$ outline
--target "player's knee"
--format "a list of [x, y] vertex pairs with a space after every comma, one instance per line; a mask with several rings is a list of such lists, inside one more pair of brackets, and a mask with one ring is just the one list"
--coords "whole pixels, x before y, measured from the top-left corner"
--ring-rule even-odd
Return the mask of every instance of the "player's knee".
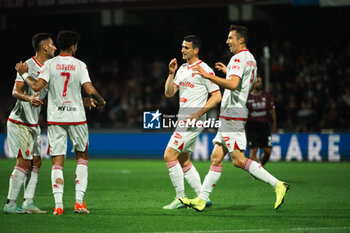
[[178, 159], [179, 155], [179, 153], [173, 149], [168, 147], [167, 147], [164, 154], [164, 160], [167, 162], [173, 161]]
[[211, 159], [211, 164], [217, 166], [222, 164], [223, 160], [222, 158], [221, 160], [221, 157], [214, 154], [212, 154]]
[[167, 163], [168, 162], [176, 160], [174, 157], [175, 156], [170, 155], [172, 154], [166, 153], [164, 155], [164, 159]]
[[76, 154], [77, 160], [81, 159], [88, 160], [88, 156], [87, 151], [82, 152], [78, 152], [77, 150]]

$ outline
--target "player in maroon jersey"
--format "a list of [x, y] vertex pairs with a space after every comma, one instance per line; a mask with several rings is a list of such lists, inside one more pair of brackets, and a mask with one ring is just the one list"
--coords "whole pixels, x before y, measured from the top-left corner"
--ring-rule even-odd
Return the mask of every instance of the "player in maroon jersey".
[[271, 131], [276, 133], [276, 117], [275, 106], [272, 98], [270, 94], [262, 90], [262, 78], [257, 76], [257, 80], [248, 96], [247, 104], [246, 104], [249, 111], [248, 120], [246, 126], [246, 130], [248, 145], [250, 152], [250, 159], [260, 162], [257, 156], [258, 147], [263, 150], [263, 154], [261, 156], [260, 161], [263, 166], [268, 162], [272, 149]]

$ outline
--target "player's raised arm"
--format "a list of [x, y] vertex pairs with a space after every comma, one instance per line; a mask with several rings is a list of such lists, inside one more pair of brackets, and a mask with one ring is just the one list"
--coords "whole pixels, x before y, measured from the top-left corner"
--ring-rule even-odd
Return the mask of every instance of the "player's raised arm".
[[96, 104], [97, 108], [101, 108], [105, 106], [106, 102], [103, 98], [97, 91], [91, 82], [87, 82], [83, 84], [84, 89], [88, 95], [92, 98], [96, 100]]
[[169, 74], [165, 84], [165, 96], [168, 97], [173, 97], [176, 93], [178, 90], [178, 85], [177, 87], [175, 83], [174, 85], [174, 76], [178, 66], [177, 67], [177, 62], [176, 58], [175, 58], [171, 60], [169, 64]]
[[21, 60], [20, 62], [16, 64], [15, 68], [16, 70], [20, 75], [26, 84], [27, 83], [30, 87], [30, 88], [34, 90], [35, 92], [39, 92], [47, 83], [45, 80], [40, 78], [37, 80], [28, 75], [27, 70], [28, 72], [28, 64], [24, 63], [23, 64]]
[[234, 91], [237, 87], [239, 85], [240, 79], [239, 77], [235, 75], [231, 75], [229, 79], [227, 79], [221, 78], [212, 74], [210, 74], [202, 68], [204, 67], [199, 66], [195, 66], [193, 69], [193, 71], [197, 72], [199, 74], [204, 78], [208, 79], [221, 87], [227, 89]]

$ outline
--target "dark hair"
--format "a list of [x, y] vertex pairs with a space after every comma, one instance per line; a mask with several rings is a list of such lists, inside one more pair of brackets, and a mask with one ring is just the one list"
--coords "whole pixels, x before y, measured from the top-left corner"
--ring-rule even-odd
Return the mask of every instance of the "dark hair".
[[248, 42], [248, 28], [244, 26], [234, 25], [230, 25], [230, 26], [229, 30], [231, 31], [235, 30], [237, 35], [238, 40], [239, 39], [243, 37], [244, 39], [244, 44], [247, 44]]
[[80, 39], [80, 37], [78, 33], [73, 31], [65, 30], [63, 30], [59, 32], [57, 36], [57, 43], [58, 47], [62, 50], [66, 50], [68, 49], [72, 46], [76, 44], [77, 44]]
[[188, 35], [184, 37], [184, 40], [188, 42], [192, 42], [192, 46], [195, 50], [195, 48], [200, 48], [201, 46], [201, 39], [195, 35]]
[[32, 45], [35, 52], [38, 52], [40, 49], [43, 41], [47, 40], [47, 39], [51, 38], [51, 35], [47, 33], [39, 33], [35, 34], [32, 38]]

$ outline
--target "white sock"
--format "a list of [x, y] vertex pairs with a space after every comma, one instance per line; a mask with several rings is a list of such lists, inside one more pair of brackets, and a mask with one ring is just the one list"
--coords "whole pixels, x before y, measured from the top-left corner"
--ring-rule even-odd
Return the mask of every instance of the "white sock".
[[[54, 196], [55, 202], [55, 208], [62, 208], [63, 210], [63, 199], [64, 183], [62, 166], [57, 164], [52, 166], [51, 178], [52, 184], [52, 191]], [[57, 179], [61, 179], [63, 184], [57, 184], [56, 181]]]
[[15, 205], [17, 198], [23, 183], [25, 179], [27, 173], [26, 169], [22, 168], [18, 166], [15, 166], [13, 171], [10, 177], [9, 184], [9, 189], [7, 198], [9, 201], [7, 205], [10, 207], [11, 206]]
[[248, 159], [244, 167], [244, 170], [248, 171], [251, 174], [258, 179], [259, 179], [267, 183], [268, 183], [275, 188], [277, 186], [278, 180], [263, 168], [262, 165], [250, 159]]
[[38, 176], [39, 168], [35, 166], [33, 166], [32, 170], [29, 176], [27, 176], [25, 181], [24, 184], [24, 197], [25, 201], [24, 201], [23, 205], [28, 205], [32, 203], [33, 201], [34, 196], [38, 180]]
[[168, 167], [169, 171], [169, 175], [176, 192], [176, 198], [183, 197], [185, 197], [184, 184], [184, 175], [181, 166], [177, 160], [174, 161], [168, 162], [166, 163]]
[[190, 163], [188, 166], [184, 167], [183, 166], [183, 171], [185, 179], [186, 179], [189, 184], [193, 189], [196, 193], [198, 195], [199, 195], [201, 187], [201, 181], [200, 176], [198, 172], [191, 162]]
[[209, 199], [209, 195], [210, 195], [213, 189], [216, 185], [221, 175], [223, 166], [222, 165], [220, 166], [211, 165], [210, 170], [206, 176], [203, 182], [200, 193], [198, 196], [198, 198], [199, 198], [206, 201]]
[[76, 203], [77, 201], [80, 205], [81, 204], [83, 203], [83, 199], [87, 188], [88, 180], [88, 160], [83, 159], [79, 159], [77, 162], [76, 173], [76, 177], [75, 181], [76, 185]]

